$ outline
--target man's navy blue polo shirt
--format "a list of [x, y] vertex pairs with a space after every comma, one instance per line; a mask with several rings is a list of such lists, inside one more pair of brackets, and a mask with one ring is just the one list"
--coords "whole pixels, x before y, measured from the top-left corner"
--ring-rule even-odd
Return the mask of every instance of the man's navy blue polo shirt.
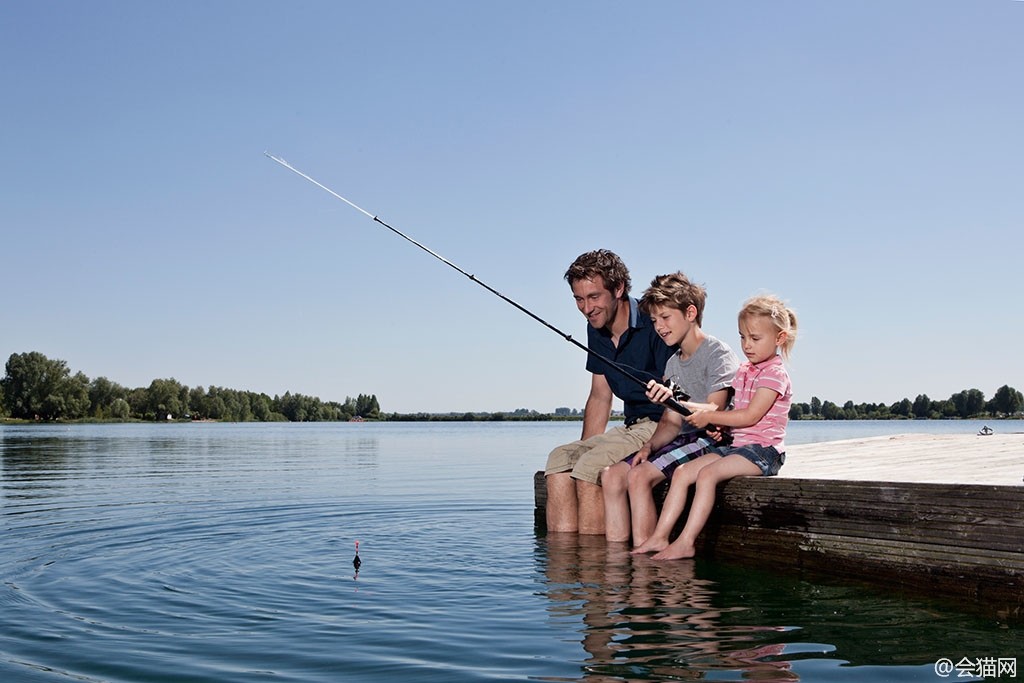
[[[621, 365], [633, 375], [645, 381], [652, 379], [662, 381], [667, 361], [677, 349], [668, 345], [658, 336], [649, 317], [640, 313], [637, 299], [630, 298], [630, 310], [629, 327], [621, 336], [617, 347], [612, 343], [610, 333], [604, 328], [596, 329], [588, 323], [588, 347], [601, 356]], [[604, 375], [614, 395], [623, 401], [626, 424], [631, 424], [637, 420], [645, 417], [658, 421], [664, 408], [659, 404], [652, 403], [646, 396], [646, 388], [592, 354], [588, 354], [587, 369], [591, 373]]]

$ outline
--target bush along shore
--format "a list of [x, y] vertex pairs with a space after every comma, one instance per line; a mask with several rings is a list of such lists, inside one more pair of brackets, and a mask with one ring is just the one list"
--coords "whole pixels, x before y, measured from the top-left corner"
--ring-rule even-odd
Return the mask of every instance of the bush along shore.
[[[281, 421], [304, 422], [341, 421], [569, 421], [582, 419], [582, 411], [563, 407], [547, 414], [523, 407], [509, 412], [383, 413], [375, 394], [360, 394], [340, 402], [288, 392], [281, 396], [213, 386], [190, 388], [173, 379], [154, 379], [149, 386], [129, 389], [104, 377], [90, 379], [82, 372], [73, 373], [64, 360], [50, 359], [38, 352], [12, 354], [6, 363], [6, 374], [0, 381], [0, 419], [37, 422], [66, 421]], [[1021, 418], [1024, 400], [1020, 391], [1005, 384], [988, 400], [979, 389], [966, 389], [943, 400], [934, 400], [923, 394], [891, 403], [836, 403], [814, 397], [810, 401], [791, 405], [790, 420], [986, 419]]]

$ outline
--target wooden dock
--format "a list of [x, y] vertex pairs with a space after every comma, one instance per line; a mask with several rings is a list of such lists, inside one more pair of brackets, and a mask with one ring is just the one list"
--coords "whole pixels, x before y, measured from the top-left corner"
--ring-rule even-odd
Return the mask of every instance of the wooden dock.
[[[956, 607], [1016, 623], [1024, 619], [1024, 434], [962, 435], [923, 435], [909, 434], [790, 446], [779, 477], [741, 477], [721, 485], [715, 510], [697, 545], [702, 556], [851, 579], [905, 592], [942, 599]], [[538, 525], [543, 525], [546, 491], [542, 471], [534, 475]]]

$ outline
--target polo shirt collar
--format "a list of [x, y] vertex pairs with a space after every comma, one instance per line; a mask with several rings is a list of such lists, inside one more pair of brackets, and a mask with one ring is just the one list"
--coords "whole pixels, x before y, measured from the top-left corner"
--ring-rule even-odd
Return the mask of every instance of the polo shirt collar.
[[[638, 329], [644, 326], [642, 322], [641, 315], [639, 308], [639, 302], [635, 298], [629, 297], [630, 311], [629, 317], [628, 330], [633, 330]], [[607, 329], [603, 327], [597, 330], [602, 336], [607, 337], [611, 336]]]
[[638, 300], [637, 300], [629, 296], [630, 308], [630, 312], [629, 327], [635, 329], [640, 327], [639, 315], [640, 315]]
[[769, 359], [758, 364], [751, 364], [755, 369], [760, 370], [770, 367], [774, 365], [778, 365], [783, 363], [781, 356], [777, 353], [773, 357]]

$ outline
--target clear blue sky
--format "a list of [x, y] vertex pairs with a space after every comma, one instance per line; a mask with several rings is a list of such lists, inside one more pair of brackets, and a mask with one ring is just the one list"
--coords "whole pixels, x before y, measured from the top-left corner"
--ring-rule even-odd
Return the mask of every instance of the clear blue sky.
[[655, 274], [683, 270], [710, 290], [704, 330], [737, 346], [735, 313], [746, 296], [767, 290], [785, 297], [800, 315], [801, 329], [791, 366], [797, 400], [891, 402], [923, 392], [936, 399], [972, 387], [991, 397], [1002, 383], [1024, 389], [1020, 263], [1024, 198], [1024, 2], [1004, 0], [565, 2], [378, 1], [372, 2], [67, 2], [13, 0], [0, 5], [2, 81], [0, 191], [0, 357], [35, 350], [132, 388], [159, 378], [278, 394], [288, 390], [332, 400], [373, 392], [388, 412], [581, 408], [589, 386], [584, 353], [480, 287], [263, 156], [277, 154], [579, 339], [586, 331], [561, 274], [578, 253], [602, 246], [617, 251], [630, 267], [638, 296]]

